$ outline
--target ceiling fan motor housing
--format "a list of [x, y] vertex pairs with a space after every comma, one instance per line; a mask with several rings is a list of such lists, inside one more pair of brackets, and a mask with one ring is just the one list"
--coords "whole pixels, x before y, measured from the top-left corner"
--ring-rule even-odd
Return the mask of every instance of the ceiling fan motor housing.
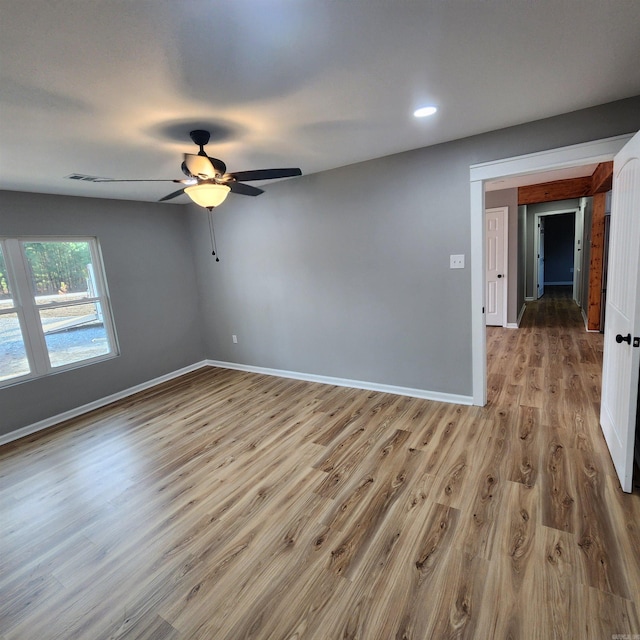
[[189, 161], [184, 162], [182, 166], [183, 173], [190, 177], [202, 180], [209, 180], [213, 179], [218, 180], [222, 178], [226, 172], [226, 164], [220, 159], [209, 157], [203, 148], [210, 141], [210, 132], [205, 130], [194, 130], [190, 132], [190, 136], [193, 142], [201, 148], [197, 155], [208, 159], [214, 171], [212, 176], [209, 168], [202, 172], [193, 173], [193, 165], [189, 171]]
[[193, 142], [197, 145], [201, 147], [205, 146], [209, 142], [210, 138], [210, 132], [203, 130], [194, 130], [190, 132], [190, 136]]

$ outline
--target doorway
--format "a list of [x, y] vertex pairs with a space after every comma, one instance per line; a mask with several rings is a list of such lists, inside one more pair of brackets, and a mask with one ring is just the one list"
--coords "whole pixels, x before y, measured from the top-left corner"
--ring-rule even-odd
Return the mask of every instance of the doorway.
[[534, 244], [533, 253], [535, 264], [531, 272], [534, 279], [532, 285], [533, 295], [530, 299], [540, 299], [544, 294], [545, 286], [571, 286], [573, 299], [579, 307], [582, 303], [582, 265], [583, 225], [579, 223], [580, 209], [564, 209], [552, 210], [542, 213], [536, 213], [535, 205], [530, 207], [534, 220]]
[[472, 315], [472, 375], [473, 403], [483, 407], [486, 403], [487, 391], [486, 343], [485, 298], [485, 225], [484, 212], [485, 182], [509, 177], [526, 176], [531, 180], [529, 184], [542, 181], [534, 178], [538, 173], [560, 171], [567, 168], [610, 161], [632, 136], [623, 135], [606, 139], [548, 151], [474, 165], [470, 167], [471, 263]]
[[[633, 461], [637, 414], [639, 358], [640, 334], [640, 314], [636, 303], [640, 298], [640, 266], [638, 247], [640, 228], [636, 214], [640, 188], [640, 131], [634, 135], [617, 137], [627, 139], [618, 150], [611, 149], [613, 162], [606, 160], [598, 161], [598, 167], [588, 179], [590, 193], [602, 194], [608, 183], [600, 178], [613, 168], [613, 173], [609, 173], [608, 189], [613, 185], [613, 201], [612, 214], [614, 226], [611, 232], [612, 243], [608, 278], [610, 291], [607, 304], [607, 330], [604, 335], [604, 354], [602, 368], [602, 383], [599, 422], [623, 492], [632, 491]], [[481, 171], [476, 174], [471, 166], [472, 260], [474, 266], [474, 250], [479, 249], [472, 233], [479, 227], [475, 219], [483, 201], [484, 183]], [[478, 387], [479, 363], [475, 360], [476, 355], [486, 355], [486, 336], [484, 341], [474, 342], [473, 364], [474, 402], [478, 401], [476, 392], [482, 393], [482, 400], [486, 401], [486, 390]], [[593, 153], [611, 143], [610, 139], [586, 145], [579, 145], [583, 163], [586, 159], [585, 146]], [[569, 159], [576, 146], [549, 152], [559, 159]], [[524, 175], [515, 170], [519, 162], [532, 160], [531, 156], [512, 159], [513, 175]], [[472, 317], [473, 337], [476, 338], [477, 320]], [[625, 342], [629, 345], [628, 351], [615, 347]], [[526, 190], [523, 184], [518, 197], [520, 203]], [[472, 296], [479, 296], [472, 278]]]

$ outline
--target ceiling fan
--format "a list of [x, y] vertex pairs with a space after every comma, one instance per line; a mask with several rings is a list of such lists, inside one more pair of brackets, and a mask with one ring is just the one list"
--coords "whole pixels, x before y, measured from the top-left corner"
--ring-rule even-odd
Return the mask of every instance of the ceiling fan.
[[192, 130], [190, 134], [191, 140], [200, 148], [197, 154], [185, 153], [181, 168], [187, 179], [162, 180], [152, 179], [147, 180], [99, 178], [92, 179], [96, 182], [169, 182], [180, 183], [186, 186], [161, 198], [159, 202], [170, 200], [185, 193], [197, 204], [210, 210], [223, 202], [229, 193], [251, 196], [257, 196], [264, 192], [262, 189], [243, 183], [249, 181], [276, 179], [303, 175], [299, 168], [280, 168], [253, 170], [227, 173], [226, 164], [221, 160], [208, 156], [204, 149], [210, 138], [210, 133], [205, 130]]

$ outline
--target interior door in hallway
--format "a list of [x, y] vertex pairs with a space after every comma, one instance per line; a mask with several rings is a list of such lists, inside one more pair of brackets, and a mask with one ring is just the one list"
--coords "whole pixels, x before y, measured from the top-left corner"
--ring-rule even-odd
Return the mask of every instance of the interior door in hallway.
[[640, 364], [640, 131], [625, 146], [615, 157], [612, 202], [606, 311], [607, 322], [605, 328], [600, 423], [623, 490], [631, 493]]
[[541, 298], [544, 294], [544, 286], [545, 272], [544, 268], [545, 256], [544, 230], [545, 224], [545, 217], [540, 215], [537, 222], [537, 293], [536, 295], [537, 299]]
[[494, 326], [507, 326], [507, 280], [506, 276], [507, 256], [507, 221], [508, 207], [499, 207], [485, 210], [486, 238], [486, 324]]

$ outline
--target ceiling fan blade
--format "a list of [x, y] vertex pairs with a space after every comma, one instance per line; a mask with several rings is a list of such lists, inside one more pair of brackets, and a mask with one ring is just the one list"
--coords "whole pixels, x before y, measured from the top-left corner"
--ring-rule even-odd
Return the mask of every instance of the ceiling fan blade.
[[216, 170], [211, 160], [208, 156], [203, 156], [195, 154], [184, 154], [184, 165], [187, 171], [185, 172], [196, 178], [203, 179], [213, 179], [216, 175]]
[[183, 188], [169, 194], [165, 196], [158, 200], [158, 202], [161, 202], [169, 200], [179, 196], [183, 194], [185, 190], [185, 188]]
[[303, 174], [299, 168], [275, 168], [273, 169], [269, 169], [235, 172], [228, 174], [239, 181], [263, 180], [299, 176]]
[[176, 179], [121, 179], [101, 178], [97, 178], [91, 181], [98, 183], [117, 182], [164, 182], [183, 183], [187, 182], [186, 180]]
[[257, 196], [265, 192], [261, 189], [248, 185], [239, 182], [229, 181], [231, 182], [225, 183], [230, 189], [232, 193], [242, 195], [253, 196]]

